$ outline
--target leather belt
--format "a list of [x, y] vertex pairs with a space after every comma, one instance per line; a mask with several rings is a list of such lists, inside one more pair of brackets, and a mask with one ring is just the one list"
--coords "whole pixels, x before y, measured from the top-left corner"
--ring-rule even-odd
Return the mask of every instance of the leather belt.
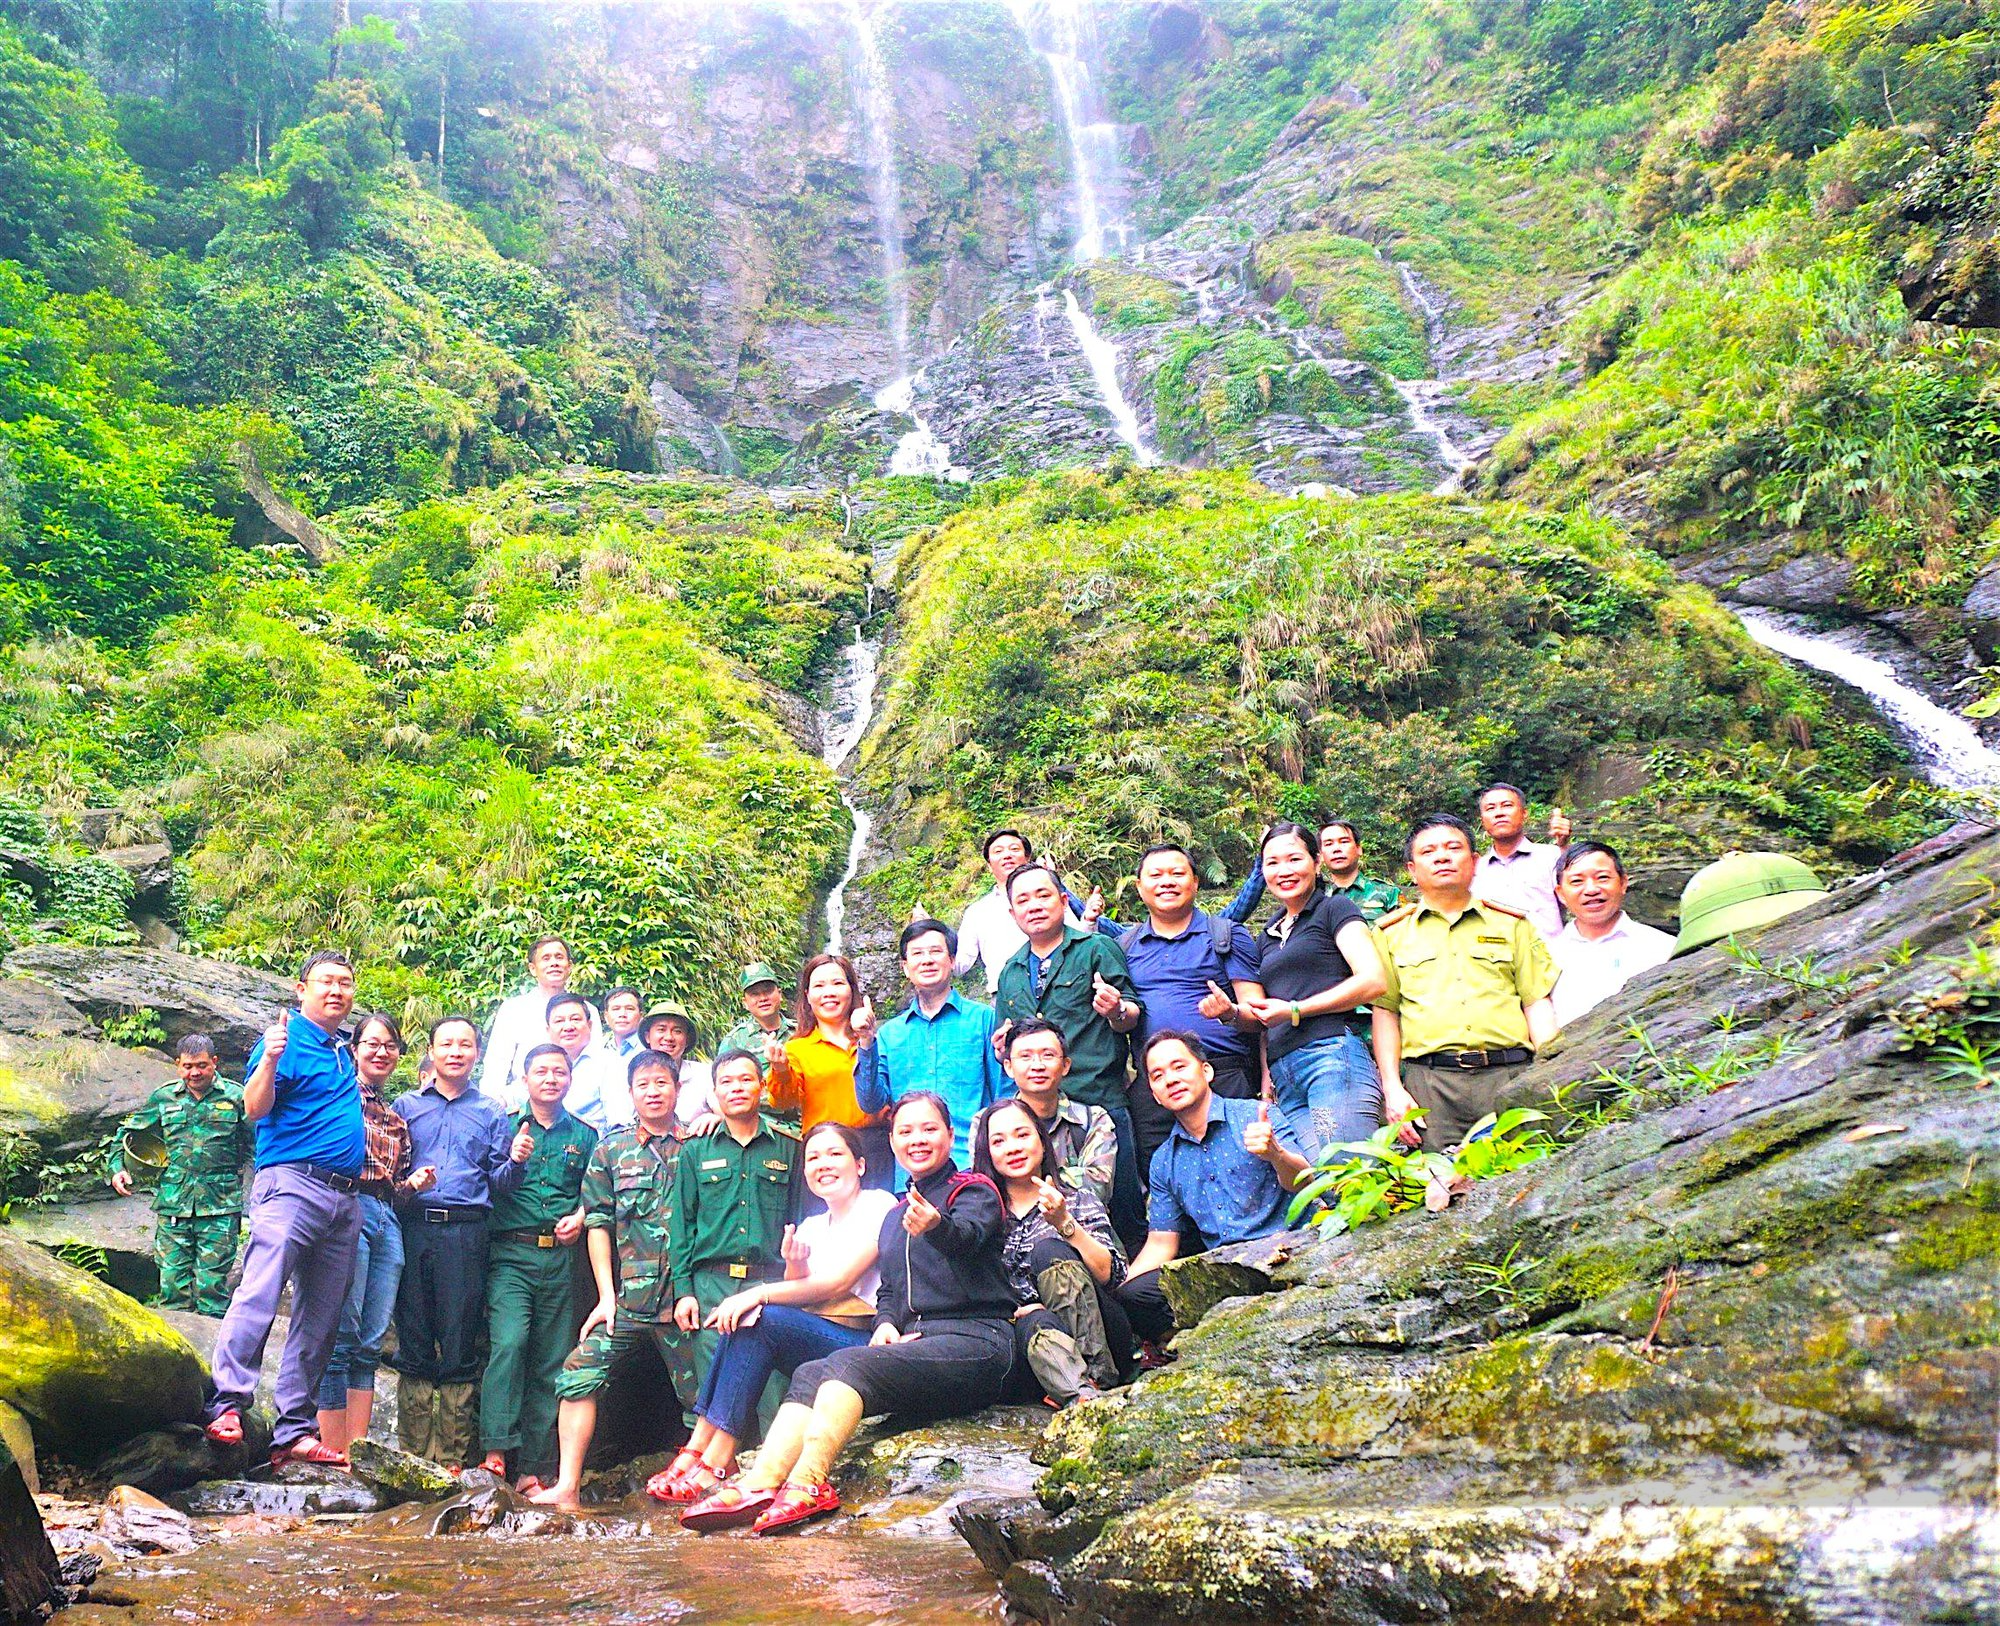
[[361, 1187], [359, 1177], [312, 1163], [294, 1165], [310, 1178], [338, 1192], [349, 1194], [357, 1193]]
[[734, 1260], [712, 1259], [703, 1261], [694, 1268], [722, 1270], [731, 1280], [740, 1281], [762, 1282], [780, 1279], [783, 1266], [776, 1266], [762, 1260]]
[[410, 1216], [422, 1224], [443, 1225], [469, 1223], [484, 1223], [489, 1216], [490, 1210], [483, 1206], [415, 1206], [410, 1211]]
[[518, 1229], [493, 1232], [493, 1240], [517, 1242], [545, 1249], [559, 1247], [560, 1243], [551, 1230]]
[[1425, 1055], [1404, 1058], [1409, 1062], [1441, 1069], [1475, 1071], [1497, 1066], [1523, 1064], [1533, 1059], [1534, 1051], [1523, 1047], [1499, 1048], [1433, 1052]]

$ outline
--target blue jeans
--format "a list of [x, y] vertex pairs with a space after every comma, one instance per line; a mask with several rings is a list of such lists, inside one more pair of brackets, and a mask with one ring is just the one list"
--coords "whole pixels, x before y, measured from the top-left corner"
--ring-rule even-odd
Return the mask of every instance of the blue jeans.
[[317, 1391], [318, 1408], [331, 1411], [345, 1408], [349, 1390], [373, 1390], [381, 1343], [393, 1316], [404, 1259], [403, 1233], [390, 1203], [365, 1193], [360, 1198], [361, 1224], [353, 1272], [330, 1359]]
[[867, 1344], [871, 1332], [832, 1321], [811, 1312], [784, 1305], [765, 1305], [755, 1323], [725, 1336], [704, 1378], [694, 1411], [721, 1431], [741, 1441], [755, 1420], [758, 1399], [775, 1370], [791, 1374], [800, 1366], [842, 1350]]
[[1383, 1122], [1383, 1098], [1380, 1080], [1369, 1046], [1359, 1035], [1349, 1032], [1313, 1040], [1268, 1063], [1278, 1110], [1309, 1162], [1317, 1162], [1325, 1145], [1367, 1139]]

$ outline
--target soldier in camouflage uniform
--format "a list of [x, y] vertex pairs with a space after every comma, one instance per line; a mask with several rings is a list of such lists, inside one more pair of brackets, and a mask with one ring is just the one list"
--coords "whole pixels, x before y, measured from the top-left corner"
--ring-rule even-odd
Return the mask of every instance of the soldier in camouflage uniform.
[[212, 1041], [200, 1034], [182, 1038], [177, 1049], [178, 1081], [161, 1086], [125, 1122], [109, 1159], [112, 1187], [122, 1195], [130, 1195], [134, 1184], [125, 1164], [125, 1136], [137, 1132], [156, 1134], [164, 1142], [167, 1160], [154, 1194], [155, 1246], [160, 1278], [158, 1305], [220, 1317], [229, 1309], [228, 1275], [235, 1259], [243, 1211], [243, 1166], [253, 1151], [253, 1134], [239, 1086], [219, 1078]]
[[608, 1386], [617, 1367], [650, 1347], [657, 1351], [678, 1394], [689, 1398], [696, 1392], [688, 1339], [673, 1323], [668, 1247], [675, 1214], [676, 1171], [683, 1144], [675, 1120], [678, 1085], [675, 1063], [663, 1053], [644, 1049], [633, 1056], [627, 1072], [636, 1121], [601, 1138], [591, 1154], [581, 1187], [587, 1248], [599, 1295], [557, 1380], [559, 1469], [555, 1483], [531, 1498], [540, 1503], [576, 1508], [583, 1466], [595, 1430], [598, 1395]]

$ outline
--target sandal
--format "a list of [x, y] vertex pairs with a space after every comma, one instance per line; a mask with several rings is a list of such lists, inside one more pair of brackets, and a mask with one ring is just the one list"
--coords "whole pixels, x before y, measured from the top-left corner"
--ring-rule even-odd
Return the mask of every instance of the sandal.
[[219, 1444], [232, 1445], [243, 1443], [244, 1434], [241, 1415], [235, 1408], [229, 1408], [219, 1413], [205, 1425], [204, 1431], [208, 1439]]
[[683, 1527], [703, 1533], [751, 1525], [769, 1508], [779, 1493], [772, 1489], [745, 1489], [733, 1484], [724, 1484], [681, 1512], [679, 1522]]
[[822, 1482], [812, 1487], [799, 1487], [788, 1484], [752, 1527], [753, 1535], [766, 1535], [840, 1511], [840, 1499], [830, 1483]]
[[677, 1493], [683, 1476], [702, 1463], [698, 1453], [683, 1448], [666, 1468], [650, 1477], [644, 1486], [645, 1494], [658, 1501], [673, 1505], [683, 1500]]
[[270, 1459], [271, 1468], [276, 1469], [294, 1462], [345, 1468], [349, 1466], [349, 1458], [345, 1452], [334, 1449], [315, 1437], [308, 1436], [272, 1451]]

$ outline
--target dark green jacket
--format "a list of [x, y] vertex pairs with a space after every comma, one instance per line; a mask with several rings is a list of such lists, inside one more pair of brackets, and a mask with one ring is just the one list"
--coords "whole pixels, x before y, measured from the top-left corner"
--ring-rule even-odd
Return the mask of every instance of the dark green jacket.
[[685, 1142], [674, 1134], [644, 1138], [637, 1123], [609, 1132], [598, 1143], [589, 1160], [581, 1191], [588, 1229], [610, 1229], [616, 1253], [620, 1318], [645, 1323], [670, 1318], [673, 1306], [670, 1289], [670, 1240], [674, 1227], [677, 1164]]
[[1125, 956], [1114, 938], [1069, 925], [1055, 952], [1039, 1001], [1033, 995], [1031, 971], [1032, 947], [1025, 944], [1002, 968], [996, 990], [995, 1011], [998, 1024], [1038, 1017], [1054, 1024], [1063, 1034], [1069, 1048], [1071, 1067], [1062, 1092], [1074, 1100], [1101, 1106], [1125, 1106], [1129, 1036], [1112, 1031], [1107, 1020], [1093, 1009], [1094, 977], [1098, 974], [1143, 1008], [1128, 972]]
[[671, 1251], [673, 1290], [676, 1299], [694, 1294], [694, 1273], [702, 1264], [757, 1261], [767, 1265], [779, 1260], [783, 1228], [790, 1215], [800, 1150], [799, 1138], [765, 1118], [747, 1145], [737, 1142], [724, 1123], [684, 1144], [676, 1175], [677, 1223], [673, 1229]]
[[491, 1230], [546, 1230], [579, 1206], [579, 1196], [589, 1159], [599, 1140], [595, 1130], [564, 1110], [549, 1129], [542, 1129], [530, 1112], [522, 1112], [510, 1125], [509, 1142], [524, 1124], [530, 1128], [536, 1142], [514, 1187], [496, 1196], [488, 1223]]
[[[241, 1087], [219, 1077], [198, 1101], [179, 1079], [159, 1087], [123, 1124], [123, 1131], [142, 1130], [157, 1133], [165, 1143], [168, 1159], [152, 1198], [154, 1211], [165, 1216], [237, 1214], [243, 1210], [243, 1167], [254, 1151], [254, 1127], [245, 1114]], [[122, 1131], [108, 1157], [108, 1168], [113, 1175], [124, 1167]]]

